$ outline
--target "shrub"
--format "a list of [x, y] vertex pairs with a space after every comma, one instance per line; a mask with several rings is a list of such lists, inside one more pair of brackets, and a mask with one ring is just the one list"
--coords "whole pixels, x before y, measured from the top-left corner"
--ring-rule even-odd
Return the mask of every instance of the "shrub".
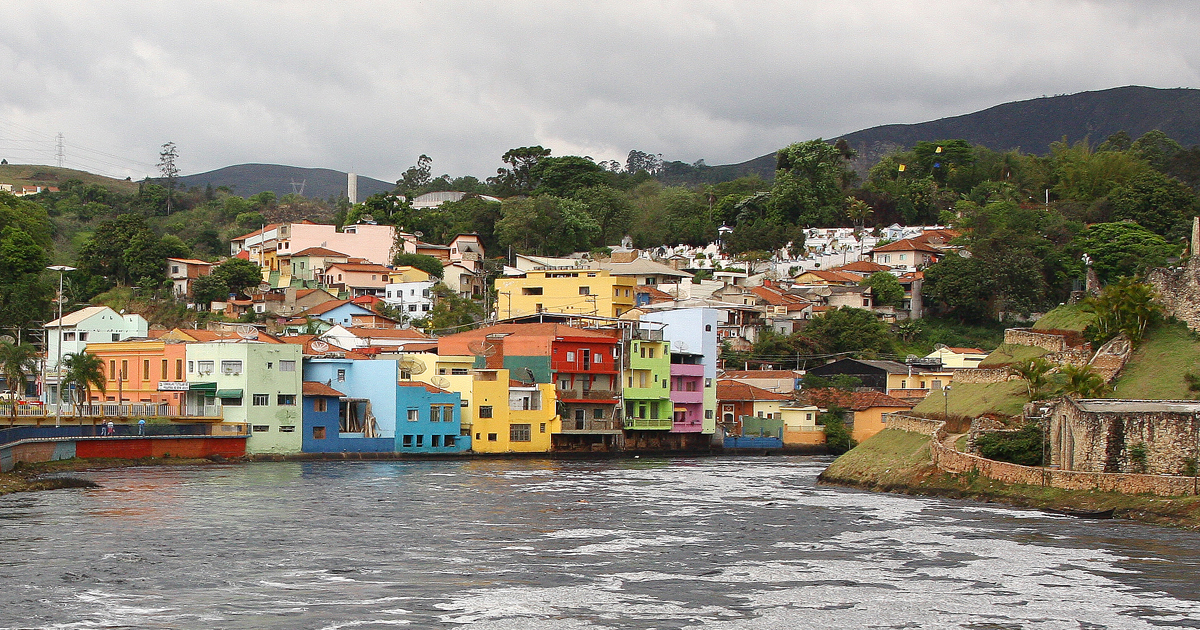
[[988, 433], [980, 436], [976, 443], [981, 455], [989, 459], [1027, 466], [1038, 466], [1043, 464], [1044, 445], [1042, 429], [1038, 423], [1032, 422], [1017, 431]]
[[845, 423], [841, 410], [832, 408], [818, 416], [817, 423], [824, 426], [825, 430], [826, 444], [828, 450], [831, 454], [838, 455], [843, 454], [858, 445], [851, 437], [851, 434]]

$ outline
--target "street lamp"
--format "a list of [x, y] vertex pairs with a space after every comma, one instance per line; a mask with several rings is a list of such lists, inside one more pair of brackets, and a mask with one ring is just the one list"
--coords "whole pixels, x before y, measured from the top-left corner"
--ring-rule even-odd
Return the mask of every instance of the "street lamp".
[[70, 271], [74, 272], [75, 268], [64, 265], [54, 265], [46, 268], [50, 270], [59, 272], [60, 280], [57, 299], [58, 303], [58, 314], [57, 327], [58, 335], [56, 369], [56, 427], [61, 426], [61, 404], [62, 382], [62, 371], [61, 366], [63, 335], [62, 331], [63, 305], [64, 298], [63, 289], [64, 273]]
[[948, 393], [951, 388], [948, 384], [947, 386], [943, 387], [942, 391], [944, 402], [944, 412], [943, 417], [944, 421], [948, 421]]

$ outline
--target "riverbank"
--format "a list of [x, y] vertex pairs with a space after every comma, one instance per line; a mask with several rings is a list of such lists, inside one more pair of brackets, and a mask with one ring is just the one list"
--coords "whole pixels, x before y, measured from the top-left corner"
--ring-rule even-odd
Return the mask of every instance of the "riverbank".
[[117, 468], [149, 466], [213, 464], [210, 459], [159, 458], [133, 459], [72, 459], [33, 463], [23, 463], [10, 472], [0, 474], [0, 496], [13, 493], [72, 488], [95, 488], [99, 485], [89, 480], [72, 476], [67, 473]]
[[1170, 497], [1147, 495], [1128, 495], [1110, 492], [1066, 490], [1039, 486], [1004, 483], [983, 477], [975, 473], [954, 474], [943, 472], [933, 465], [929, 436], [911, 432], [887, 429], [867, 440], [834, 461], [819, 477], [820, 483], [855, 487], [875, 491], [994, 502], [1021, 507], [1058, 511], [1097, 512], [1112, 510], [1115, 517], [1157, 524], [1200, 530], [1200, 496]]

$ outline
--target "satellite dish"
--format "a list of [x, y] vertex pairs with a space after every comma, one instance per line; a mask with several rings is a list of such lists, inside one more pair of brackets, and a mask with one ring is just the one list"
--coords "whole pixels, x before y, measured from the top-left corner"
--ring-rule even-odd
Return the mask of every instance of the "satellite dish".
[[424, 373], [426, 370], [426, 366], [424, 362], [414, 357], [405, 356], [399, 363], [400, 368], [408, 373], [410, 377]]
[[683, 341], [675, 341], [673, 343], [677, 351], [682, 352], [686, 352], [688, 349], [688, 344]]
[[536, 382], [535, 376], [531, 369], [527, 367], [521, 367], [520, 370], [524, 377], [520, 379], [522, 383], [527, 383], [532, 384]]
[[273, 287], [268, 283], [264, 282], [257, 286], [258, 290], [262, 293], [266, 293], [270, 291]]
[[242, 292], [249, 296], [255, 296], [261, 293], [258, 286], [253, 286], [249, 287], [242, 288]]
[[934, 350], [942, 350], [947, 348], [948, 347], [946, 344], [942, 343], [938, 343], [934, 345]]
[[326, 353], [329, 349], [329, 344], [323, 341], [319, 340], [313, 340], [310, 344], [311, 350], [315, 353]]
[[494, 343], [482, 340], [473, 341], [468, 344], [468, 349], [473, 355], [483, 357], [490, 357], [496, 354], [497, 349]]
[[237, 332], [238, 335], [244, 339], [249, 340], [258, 340], [259, 334], [257, 330], [252, 329], [248, 331], [240, 330], [240, 328]]
[[16, 342], [15, 338], [9, 335], [2, 335], [0, 338], [0, 343], [9, 344], [15, 344]]
[[449, 380], [442, 376], [436, 376], [431, 379], [431, 383], [435, 386], [442, 389], [449, 389], [451, 385]]

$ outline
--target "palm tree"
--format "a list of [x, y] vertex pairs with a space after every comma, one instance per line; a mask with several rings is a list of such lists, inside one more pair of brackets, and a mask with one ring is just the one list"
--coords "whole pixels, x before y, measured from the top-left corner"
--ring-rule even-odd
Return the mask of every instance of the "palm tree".
[[12, 406], [11, 410], [14, 421], [17, 415], [17, 400], [23, 392], [25, 384], [29, 375], [37, 372], [37, 353], [34, 347], [28, 344], [16, 344], [5, 341], [0, 343], [0, 372], [4, 376], [8, 389], [12, 391]]
[[1042, 392], [1048, 383], [1048, 373], [1053, 369], [1054, 365], [1039, 357], [1016, 364], [1008, 368], [1009, 374], [1015, 375], [1026, 381], [1028, 394], [1031, 400], [1039, 400], [1042, 396]]
[[[63, 381], [63, 386], [74, 385], [75, 389], [75, 404], [86, 403], [90, 400], [90, 394], [93, 384], [101, 393], [105, 392], [105, 378], [103, 370], [103, 360], [97, 356], [84, 351], [68, 354], [63, 357], [63, 366], [66, 372]], [[82, 400], [78, 395], [82, 390]]]
[[1081, 398], [1097, 398], [1111, 391], [1109, 384], [1105, 382], [1103, 377], [1089, 365], [1080, 366], [1068, 365], [1063, 367], [1061, 371], [1068, 378], [1065, 387], [1065, 393], [1073, 394]]

